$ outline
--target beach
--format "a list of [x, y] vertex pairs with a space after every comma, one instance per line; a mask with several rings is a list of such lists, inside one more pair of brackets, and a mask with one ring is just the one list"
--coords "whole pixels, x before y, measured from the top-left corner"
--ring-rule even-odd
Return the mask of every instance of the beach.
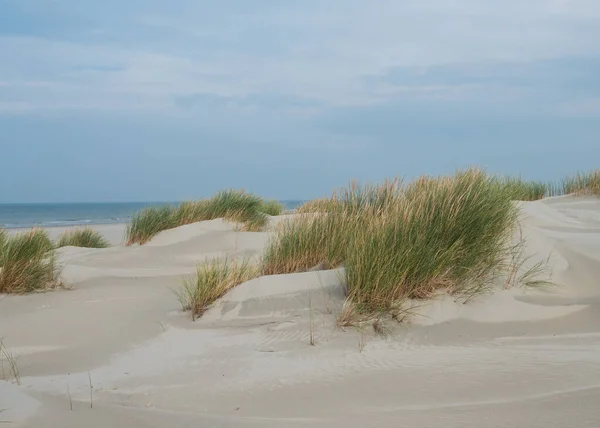
[[[88, 227], [98, 232], [108, 241], [111, 246], [120, 246], [124, 244], [124, 241], [126, 229], [126, 223], [115, 223], [111, 224], [92, 224], [65, 226], [43, 227], [48, 233], [52, 240], [58, 240], [65, 232], [84, 228]], [[8, 235], [11, 236], [31, 230], [31, 228], [12, 228], [7, 230]]]
[[[277, 224], [291, 215], [271, 217], [265, 232], [247, 232], [222, 219], [203, 221], [160, 232], [144, 245], [124, 246], [125, 224], [93, 225], [113, 246], [101, 249], [66, 247], [56, 250], [61, 268], [61, 278], [70, 289], [24, 295], [0, 295], [0, 337], [19, 361], [19, 383], [0, 380], [0, 422], [11, 422], [20, 427], [162, 427], [390, 427], [408, 426], [447, 427], [481, 426], [498, 427], [594, 427], [600, 420], [600, 226], [600, 199], [593, 196], [561, 196], [520, 203], [520, 231], [525, 243], [525, 253], [533, 261], [547, 261], [547, 273], [555, 285], [544, 287], [499, 287], [463, 303], [445, 294], [414, 306], [408, 322], [389, 324], [385, 335], [371, 329], [339, 328], [337, 322], [346, 295], [340, 279], [343, 268], [258, 277], [232, 289], [197, 320], [182, 310], [175, 293], [183, 278], [194, 275], [198, 261], [221, 256], [259, 260]], [[53, 238], [63, 233], [65, 228], [47, 228]]]

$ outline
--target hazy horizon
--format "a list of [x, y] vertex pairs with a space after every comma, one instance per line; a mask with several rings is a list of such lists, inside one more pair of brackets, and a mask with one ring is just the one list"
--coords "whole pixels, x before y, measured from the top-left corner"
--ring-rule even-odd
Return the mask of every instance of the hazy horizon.
[[514, 174], [530, 179], [553, 180], [598, 167], [600, 155], [600, 2], [589, 0], [546, 0], [490, 2], [471, 0], [424, 0], [403, 2], [343, 0], [294, 2], [230, 0], [208, 4], [187, 0], [169, 4], [156, 0], [85, 2], [73, 0], [0, 0], [0, 137], [3, 162], [0, 172], [0, 203], [176, 201], [210, 196], [222, 188], [244, 188], [267, 198], [304, 200], [323, 196], [355, 179], [368, 183], [396, 176], [409, 178], [421, 174], [445, 174], [470, 165], [481, 165], [493, 173]]

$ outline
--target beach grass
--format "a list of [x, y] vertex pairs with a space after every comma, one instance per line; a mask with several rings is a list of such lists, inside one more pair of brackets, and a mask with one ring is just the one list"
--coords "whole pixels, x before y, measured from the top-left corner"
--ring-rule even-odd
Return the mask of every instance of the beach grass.
[[593, 195], [600, 196], [600, 170], [596, 170], [589, 172], [581, 172], [571, 177], [565, 178], [562, 183], [562, 194], [588, 195]]
[[259, 211], [265, 214], [272, 216], [277, 216], [281, 215], [284, 209], [284, 205], [280, 202], [276, 200], [263, 201], [259, 207]]
[[535, 181], [522, 179], [521, 177], [499, 177], [498, 179], [501, 185], [505, 186], [507, 192], [512, 200], [517, 201], [535, 201], [551, 195], [553, 193], [551, 184], [541, 181]]
[[13, 354], [4, 343], [4, 339], [0, 337], [0, 381], [4, 381], [8, 382], [13, 381], [18, 385], [20, 385], [20, 372], [19, 367], [17, 363], [18, 357]]
[[176, 209], [169, 205], [155, 207], [149, 207], [140, 212], [135, 214], [127, 225], [126, 232], [126, 241], [127, 245], [131, 245], [135, 243], [144, 244], [161, 231], [175, 227], [178, 225], [175, 221], [175, 217]]
[[346, 284], [349, 294], [362, 311], [386, 311], [402, 299], [427, 298], [441, 289], [454, 294], [469, 294], [479, 291], [504, 267], [513, 247], [511, 241], [517, 222], [517, 209], [511, 201], [511, 191], [480, 169], [467, 169], [449, 177], [422, 177], [406, 186], [397, 202], [377, 218], [364, 222], [364, 227], [357, 228], [351, 239], [345, 259]]
[[0, 248], [0, 293], [12, 293], [19, 294], [51, 288], [58, 285], [58, 274], [56, 260], [52, 251], [54, 246], [46, 231], [41, 229], [34, 229], [28, 232], [20, 233], [11, 237], [5, 237]]
[[215, 301], [221, 297], [231, 289], [236, 286], [259, 276], [260, 270], [257, 266], [253, 265], [248, 259], [238, 261], [227, 258], [218, 258], [220, 259], [207, 260], [203, 263], [198, 264], [197, 269], [196, 276], [182, 280], [181, 290], [175, 291], [184, 311], [191, 311], [193, 320], [200, 317], [210, 306]]
[[88, 227], [84, 228], [79, 228], [66, 231], [60, 238], [56, 246], [58, 248], [69, 246], [88, 248], [106, 248], [110, 246], [109, 244], [100, 233]]
[[296, 212], [300, 214], [316, 213], [323, 212], [327, 212], [336, 205], [336, 203], [333, 197], [321, 198], [310, 200], [305, 202], [297, 208]]
[[353, 236], [365, 223], [379, 217], [397, 201], [402, 183], [398, 180], [391, 180], [378, 185], [370, 185], [362, 186], [354, 182], [347, 188], [336, 191], [329, 199], [321, 199], [314, 205], [306, 204], [297, 216], [281, 223], [266, 249], [263, 261], [263, 273], [269, 275], [304, 271], [317, 266], [324, 269], [336, 268], [344, 264], [348, 247]]
[[168, 205], [148, 208], [141, 212], [135, 214], [127, 226], [126, 241], [128, 245], [136, 243], [144, 244], [161, 231], [201, 221], [223, 218], [242, 225], [242, 230], [253, 231], [261, 231], [268, 221], [268, 216], [260, 210], [264, 205], [263, 199], [255, 195], [237, 190], [225, 190], [218, 193], [210, 199], [182, 202], [178, 206]]
[[510, 239], [517, 221], [516, 208], [511, 201], [516, 186], [510, 186], [479, 169], [471, 168], [449, 177], [422, 177], [407, 184], [399, 180], [387, 181], [380, 185], [362, 186], [355, 183], [306, 210], [295, 218], [282, 223], [267, 247], [263, 262], [263, 274], [293, 273], [317, 266], [325, 269], [345, 266], [347, 294], [359, 310], [378, 312], [396, 307], [398, 302], [408, 298], [425, 298], [442, 288], [454, 293], [476, 290], [501, 267], [510, 250]]

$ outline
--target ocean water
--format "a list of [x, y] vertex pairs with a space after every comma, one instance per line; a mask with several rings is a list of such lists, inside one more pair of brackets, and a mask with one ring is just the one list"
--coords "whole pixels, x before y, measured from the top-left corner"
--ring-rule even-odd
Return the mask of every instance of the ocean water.
[[[50, 203], [38, 204], [0, 204], [0, 228], [24, 228], [36, 226], [50, 227], [59, 226], [123, 223], [128, 221], [134, 213], [148, 207], [167, 204], [177, 204], [177, 202], [134, 202], [130, 203], [60, 203], [54, 204]], [[297, 208], [303, 201], [290, 200], [282, 202], [288, 210]]]

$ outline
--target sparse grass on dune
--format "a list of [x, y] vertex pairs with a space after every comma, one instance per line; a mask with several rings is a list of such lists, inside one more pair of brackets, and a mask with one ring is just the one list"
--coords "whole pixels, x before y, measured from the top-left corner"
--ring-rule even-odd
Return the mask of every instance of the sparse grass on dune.
[[17, 362], [18, 358], [6, 347], [4, 343], [3, 338], [0, 338], [0, 380], [9, 382], [14, 380], [14, 382], [20, 385], [20, 371]]
[[269, 200], [271, 201], [266, 201], [260, 204], [259, 211], [268, 215], [273, 216], [278, 216], [282, 214], [284, 207], [282, 203], [276, 200]]
[[529, 181], [525, 180], [520, 177], [501, 177], [499, 180], [501, 184], [505, 186], [508, 193], [511, 199], [517, 201], [533, 201], [543, 199], [543, 198], [552, 194], [552, 190], [550, 184], [540, 181]]
[[202, 315], [214, 301], [221, 297], [231, 289], [236, 286], [259, 276], [260, 270], [247, 259], [240, 261], [232, 261], [227, 258], [208, 260], [198, 265], [196, 276], [189, 279], [184, 279], [180, 290], [176, 292], [178, 298], [182, 306], [183, 310], [190, 311], [194, 320]]
[[56, 246], [59, 248], [69, 246], [88, 248], [106, 248], [110, 246], [101, 234], [91, 228], [87, 227], [88, 228], [82, 228], [66, 231], [60, 238]]
[[47, 232], [41, 229], [33, 229], [32, 231], [18, 234], [14, 236], [5, 238], [0, 248], [0, 293], [24, 293], [55, 287], [58, 283], [58, 275], [56, 261], [52, 252], [53, 246]]
[[563, 180], [562, 186], [564, 194], [589, 195], [593, 195], [600, 196], [600, 170], [595, 170], [595, 171], [584, 173], [579, 173], [573, 177], [569, 177]]
[[194, 201], [183, 202], [177, 206], [165, 206], [149, 208], [135, 215], [128, 225], [126, 234], [128, 246], [135, 243], [144, 244], [161, 231], [196, 222], [221, 218], [234, 222], [242, 224], [245, 231], [260, 231], [266, 224], [268, 220], [267, 214], [261, 211], [264, 203], [261, 197], [241, 191], [227, 190], [218, 193], [210, 199]]

